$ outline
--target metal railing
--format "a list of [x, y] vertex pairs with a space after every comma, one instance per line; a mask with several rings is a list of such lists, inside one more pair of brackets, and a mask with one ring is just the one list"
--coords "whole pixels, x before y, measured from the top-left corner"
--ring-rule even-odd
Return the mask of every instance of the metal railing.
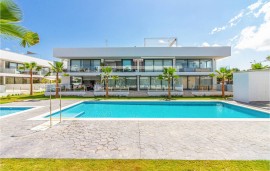
[[[55, 87], [55, 89], [59, 89], [59, 100], [60, 104], [59, 102], [60, 112], [60, 124], [62, 121], [62, 108], [61, 93], [61, 87]], [[50, 88], [50, 129], [52, 126], [52, 93]]]

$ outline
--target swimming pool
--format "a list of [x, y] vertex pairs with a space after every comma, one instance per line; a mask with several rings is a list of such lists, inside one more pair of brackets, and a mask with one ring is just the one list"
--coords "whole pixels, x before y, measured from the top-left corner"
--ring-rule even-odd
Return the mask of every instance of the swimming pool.
[[4, 107], [0, 106], [0, 118], [7, 116], [13, 114], [11, 115], [15, 114], [20, 113], [27, 110], [34, 108], [32, 107]]
[[[62, 117], [65, 118], [264, 118], [269, 119], [270, 115], [268, 113], [250, 109], [243, 107], [230, 104], [222, 102], [92, 102], [86, 101], [69, 107], [63, 110], [62, 111]], [[52, 114], [53, 117], [59, 117], [59, 111]], [[50, 116], [47, 114], [46, 118]]]

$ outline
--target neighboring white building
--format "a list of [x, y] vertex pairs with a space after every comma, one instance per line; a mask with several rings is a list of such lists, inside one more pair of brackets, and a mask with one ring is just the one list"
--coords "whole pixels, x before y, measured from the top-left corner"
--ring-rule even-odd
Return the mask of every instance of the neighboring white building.
[[247, 103], [255, 101], [269, 101], [270, 103], [270, 71], [269, 69], [267, 70], [260, 70], [252, 71], [238, 72], [234, 73], [233, 80], [234, 85], [234, 89], [233, 96], [234, 100]]
[[[16, 53], [8, 51], [0, 50], [0, 82], [2, 93], [4, 89], [9, 90], [29, 90], [30, 78], [29, 72], [27, 71], [23, 71], [19, 70], [19, 66], [23, 66], [23, 63], [28, 62], [36, 62], [37, 64], [38, 65], [43, 67], [41, 71], [35, 72], [33, 74], [33, 81], [35, 85], [39, 84], [44, 77], [45, 74], [49, 72], [50, 67], [49, 63], [50, 61], [26, 55]], [[38, 89], [41, 87], [39, 86], [35, 86], [34, 84], [34, 89]]]
[[117, 47], [95, 48], [55, 48], [53, 52], [54, 57], [60, 58], [67, 63], [66, 73], [70, 74], [70, 78], [67, 84], [71, 84], [71, 87], [78, 87], [78, 85], [82, 85], [86, 87], [86, 90], [92, 90], [93, 85], [101, 84], [101, 79], [100, 75], [102, 66], [110, 66], [114, 69], [112, 75], [117, 75], [121, 78], [118, 80], [109, 80], [109, 86], [116, 88], [126, 87], [130, 90], [138, 91], [143, 90], [152, 90], [154, 91], [166, 89], [168, 86], [166, 81], [161, 81], [157, 79], [158, 75], [162, 74], [164, 67], [173, 67], [177, 69], [177, 75], [181, 76], [177, 82], [173, 82], [172, 86], [175, 91], [179, 87], [189, 90], [211, 90], [216, 83], [216, 80], [208, 76], [216, 70], [216, 61], [231, 55], [231, 47], [225, 46], [222, 47]]

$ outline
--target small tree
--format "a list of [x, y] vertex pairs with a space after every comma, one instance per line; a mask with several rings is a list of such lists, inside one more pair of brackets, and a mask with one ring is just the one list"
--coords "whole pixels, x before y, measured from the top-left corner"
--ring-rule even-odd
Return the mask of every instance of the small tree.
[[106, 89], [106, 97], [107, 99], [109, 95], [108, 92], [108, 83], [110, 76], [111, 78], [112, 68], [109, 66], [105, 66], [107, 67], [102, 67], [102, 71], [101, 75], [102, 81], [106, 82], [105, 83]]
[[19, 67], [19, 70], [25, 70], [23, 71], [28, 70], [29, 70], [30, 78], [30, 95], [33, 95], [33, 72], [35, 71], [39, 71], [43, 68], [40, 66], [38, 66], [36, 62], [31, 62], [29, 63], [24, 63], [23, 66]]
[[254, 63], [252, 64], [251, 65], [251, 69], [254, 70], [266, 69], [270, 67], [266, 65], [264, 66], [263, 67], [262, 63]]
[[215, 77], [216, 75], [216, 77], [221, 79], [222, 85], [222, 96], [224, 99], [225, 95], [225, 86], [224, 88], [225, 78], [226, 80], [231, 73], [232, 72], [225, 67], [221, 67], [220, 69], [215, 71], [217, 73], [213, 73], [208, 76]]
[[59, 77], [59, 73], [62, 73], [64, 69], [64, 67], [63, 62], [54, 62], [54, 64], [49, 63], [51, 66], [51, 70], [50, 72], [46, 74], [46, 76], [51, 74], [51, 72], [56, 73], [56, 82], [55, 80], [56, 84], [56, 90], [55, 90], [56, 92], [55, 97], [58, 98], [59, 96], [59, 81], [60, 81]]
[[163, 74], [158, 76], [159, 81], [160, 80], [164, 80], [168, 82], [168, 99], [171, 99], [171, 84], [172, 80], [179, 78], [176, 74], [175, 76], [176, 70], [176, 69], [172, 67], [168, 67], [168, 68], [165, 67], [163, 71]]

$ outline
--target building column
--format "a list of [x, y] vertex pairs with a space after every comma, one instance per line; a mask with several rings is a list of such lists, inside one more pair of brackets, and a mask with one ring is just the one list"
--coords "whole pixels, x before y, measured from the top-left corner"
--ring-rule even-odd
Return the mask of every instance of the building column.
[[140, 91], [139, 85], [140, 87], [140, 82], [139, 81], [140, 77], [141, 76], [137, 75], [137, 91]]
[[3, 85], [6, 85], [6, 76], [3, 76]]
[[176, 68], [176, 58], [173, 58], [173, 67]]

